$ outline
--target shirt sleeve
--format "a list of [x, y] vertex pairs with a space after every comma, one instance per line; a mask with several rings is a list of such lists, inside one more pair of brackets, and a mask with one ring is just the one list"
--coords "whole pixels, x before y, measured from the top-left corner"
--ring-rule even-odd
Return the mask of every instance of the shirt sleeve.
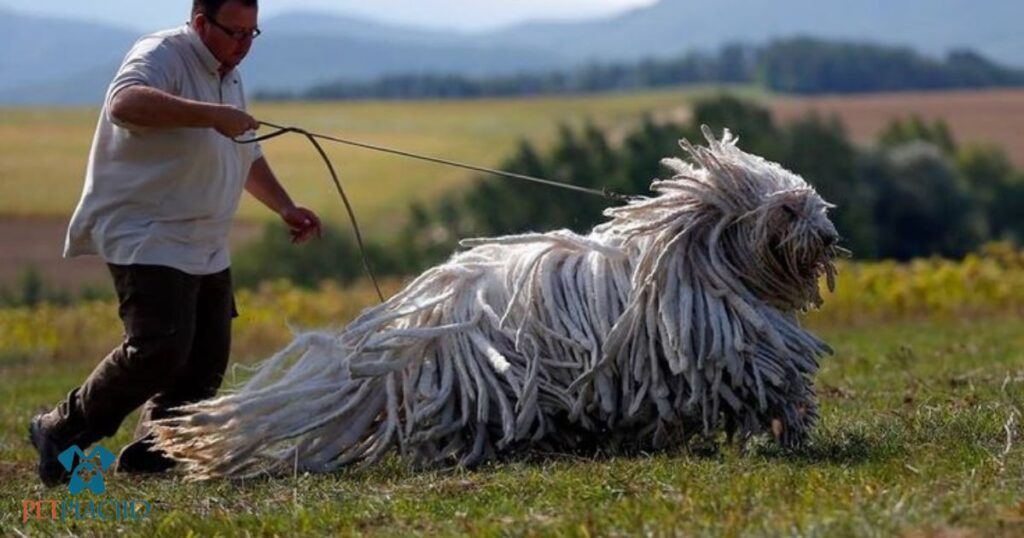
[[[105, 100], [105, 108], [109, 112], [111, 100], [121, 91], [127, 88], [138, 85], [150, 87], [175, 95], [181, 92], [178, 73], [180, 69], [180, 59], [174, 51], [159, 38], [147, 37], [138, 41], [128, 53], [110, 85]], [[110, 116], [108, 112], [109, 121], [120, 127], [131, 127]]]

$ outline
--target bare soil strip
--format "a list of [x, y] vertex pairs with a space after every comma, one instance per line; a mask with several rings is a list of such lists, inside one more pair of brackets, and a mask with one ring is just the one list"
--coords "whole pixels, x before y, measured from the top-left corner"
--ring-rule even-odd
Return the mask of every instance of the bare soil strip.
[[856, 96], [834, 96], [799, 98], [783, 97], [772, 99], [768, 103], [778, 121], [785, 122], [791, 121], [813, 110], [825, 115], [838, 115], [853, 138], [859, 142], [873, 142], [879, 133], [894, 118], [907, 118], [916, 115], [931, 121], [943, 118], [959, 143], [990, 143], [1003, 147], [1016, 167], [1024, 168], [1024, 138], [1020, 134], [1024, 121], [1024, 90], [997, 89], [992, 90], [893, 93]]
[[[109, 286], [109, 277], [105, 263], [99, 257], [91, 256], [64, 260], [62, 253], [68, 219], [51, 217], [0, 217], [0, 289], [10, 289], [14, 287], [23, 273], [31, 268], [39, 272], [46, 284], [61, 289], [77, 291], [90, 286]], [[262, 222], [236, 221], [230, 240], [234, 248], [258, 237], [262, 229]]]

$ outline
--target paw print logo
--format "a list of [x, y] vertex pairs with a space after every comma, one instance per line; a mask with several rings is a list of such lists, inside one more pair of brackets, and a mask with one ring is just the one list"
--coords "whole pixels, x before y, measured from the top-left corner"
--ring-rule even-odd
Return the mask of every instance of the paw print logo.
[[111, 467], [116, 459], [113, 453], [101, 446], [96, 446], [86, 454], [76, 445], [70, 447], [58, 455], [58, 460], [65, 469], [71, 473], [71, 479], [69, 485], [71, 495], [77, 495], [83, 491], [88, 490], [96, 494], [103, 494], [105, 490], [105, 483], [102, 473]]

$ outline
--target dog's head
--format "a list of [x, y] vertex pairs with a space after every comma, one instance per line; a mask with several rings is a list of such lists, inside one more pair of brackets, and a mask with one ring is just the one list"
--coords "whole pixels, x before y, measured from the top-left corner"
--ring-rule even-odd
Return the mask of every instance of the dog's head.
[[838, 246], [839, 234], [827, 214], [830, 205], [799, 177], [772, 163], [770, 173], [787, 175], [789, 181], [760, 193], [755, 204], [744, 214], [736, 217], [733, 223], [725, 233], [730, 243], [740, 247], [727, 253], [735, 267], [746, 269], [738, 272], [745, 286], [761, 299], [783, 310], [801, 310], [820, 306], [822, 302], [818, 282], [824, 276], [830, 291], [835, 290], [835, 259], [844, 251]]
[[831, 290], [834, 285], [835, 259], [846, 251], [838, 246], [839, 234], [827, 215], [831, 206], [802, 178], [779, 165], [737, 148], [735, 139], [727, 129], [718, 141], [706, 126], [702, 129], [709, 145], [695, 146], [684, 140], [680, 144], [691, 155], [692, 163], [676, 158], [665, 159], [661, 162], [675, 173], [671, 179], [655, 181], [651, 186], [658, 196], [606, 211], [615, 220], [604, 228], [622, 230], [627, 235], [661, 236], [649, 244], [685, 248], [692, 267], [710, 266], [708, 273], [718, 286], [742, 295], [749, 294], [783, 311], [804, 310], [822, 304], [817, 281], [824, 275]]

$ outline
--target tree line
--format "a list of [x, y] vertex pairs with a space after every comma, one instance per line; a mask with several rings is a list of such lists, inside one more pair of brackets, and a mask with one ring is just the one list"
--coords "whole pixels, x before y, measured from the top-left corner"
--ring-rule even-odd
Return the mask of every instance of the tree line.
[[[718, 132], [726, 126], [740, 137], [740, 146], [803, 175], [825, 199], [837, 205], [831, 214], [844, 243], [858, 259], [908, 259], [925, 256], [960, 257], [995, 239], [1020, 243], [1024, 238], [1024, 174], [1013, 167], [1002, 150], [993, 146], [959, 144], [944, 123], [908, 118], [892, 122], [871, 147], [854, 146], [840, 121], [812, 114], [786, 125], [777, 124], [765, 108], [725, 94], [697, 102], [689, 122], [658, 122], [646, 117], [618, 143], [594, 125], [561, 127], [556, 141], [543, 149], [525, 140], [501, 165], [503, 169], [599, 189], [635, 194], [647, 193], [652, 178], [668, 176], [658, 163], [662, 157], [682, 155], [677, 140], [703, 141], [698, 127], [705, 123]], [[452, 255], [460, 238], [568, 228], [583, 233], [604, 220], [602, 212], [610, 203], [607, 199], [531, 184], [480, 176], [466, 188], [453, 191], [428, 204], [412, 204], [403, 231], [389, 243], [369, 246], [371, 263], [381, 275], [411, 275]], [[296, 249], [277, 227], [270, 227], [262, 240], [235, 255], [235, 275], [241, 284], [250, 285], [267, 278], [288, 278], [301, 285], [315, 285], [324, 279], [353, 280], [363, 276], [358, 251], [348, 232], [330, 229], [322, 241]]]
[[454, 74], [405, 74], [389, 75], [370, 81], [337, 80], [319, 84], [300, 92], [257, 92], [256, 98], [282, 100], [409, 99], [455, 99], [587, 93], [634, 90], [692, 84], [750, 84], [785, 93], [806, 94], [1024, 86], [1024, 71], [1000, 66], [973, 52], [964, 50], [950, 52], [943, 60], [926, 57], [908, 48], [804, 38], [775, 40], [764, 46], [730, 44], [713, 54], [696, 52], [669, 59], [650, 59], [629, 63], [594, 63], [573, 69], [477, 78]]

